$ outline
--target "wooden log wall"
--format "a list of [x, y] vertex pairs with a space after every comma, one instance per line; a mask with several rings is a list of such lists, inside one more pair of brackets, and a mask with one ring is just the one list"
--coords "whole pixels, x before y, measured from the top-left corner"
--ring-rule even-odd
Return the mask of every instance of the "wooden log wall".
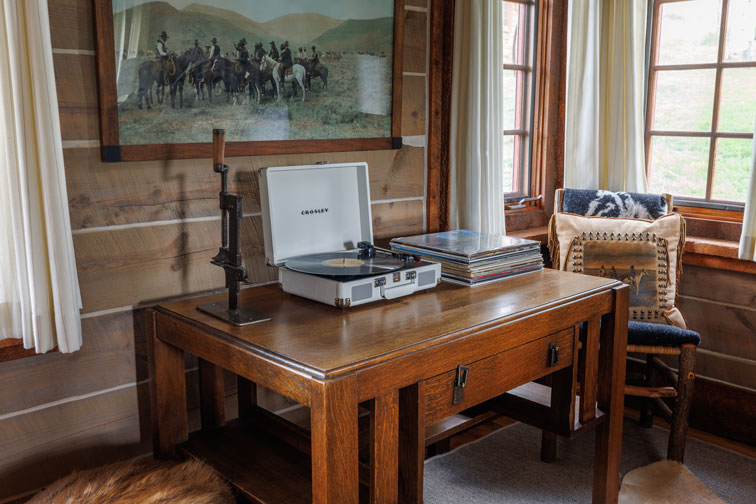
[[702, 340], [697, 353], [696, 369], [698, 375], [750, 389], [756, 393], [756, 275], [738, 272], [687, 265], [683, 269], [680, 297], [681, 309], [690, 327], [701, 334]]
[[[690, 415], [690, 425], [695, 428], [756, 447], [756, 275], [747, 273], [709, 268], [700, 266], [684, 265], [680, 290], [680, 306], [690, 328], [700, 333], [701, 343], [696, 354], [696, 378], [693, 401]], [[677, 368], [676, 358], [667, 356], [663, 358], [671, 367]]]
[[[223, 272], [208, 262], [219, 246], [218, 181], [209, 159], [109, 164], [100, 161], [92, 0], [48, 0], [63, 141], [69, 205], [78, 272], [83, 301], [83, 349], [78, 353], [41, 355], [0, 364], [0, 503], [24, 495], [77, 468], [88, 467], [151, 452], [145, 336], [142, 321], [144, 308], [159, 301], [223, 288]], [[243, 223], [244, 258], [253, 283], [274, 282], [277, 272], [264, 264], [257, 170], [266, 166], [309, 164], [324, 160], [329, 162], [368, 161], [375, 237], [423, 232], [424, 226], [425, 188], [427, 0], [406, 0], [405, 17], [402, 129], [404, 145], [400, 150], [323, 154], [230, 158], [232, 189], [244, 195], [245, 215]], [[187, 358], [188, 404], [193, 411], [197, 406], [196, 359]], [[283, 398], [262, 390], [259, 402], [274, 411], [291, 405]], [[229, 375], [226, 392], [232, 418], [236, 383]]]

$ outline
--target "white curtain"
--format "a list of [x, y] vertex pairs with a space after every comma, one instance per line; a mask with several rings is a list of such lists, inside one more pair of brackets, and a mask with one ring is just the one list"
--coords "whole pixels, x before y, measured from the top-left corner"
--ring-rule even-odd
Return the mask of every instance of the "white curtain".
[[504, 75], [503, 71], [502, 0], [466, 0], [456, 2], [454, 37], [454, 54], [450, 146], [450, 227], [505, 235], [503, 171], [503, 138], [504, 124], [503, 117]]
[[744, 215], [742, 231], [739, 248], [739, 258], [754, 261], [756, 261], [756, 122], [754, 128], [754, 134], [751, 163], [750, 179]]
[[567, 62], [567, 79], [565, 113], [565, 187], [589, 189], [606, 189], [616, 191], [647, 192], [644, 155], [644, 86], [646, 10], [647, 0], [576, 0], [569, 2]]
[[62, 352], [73, 352], [81, 347], [80, 297], [71, 234], [49, 26], [47, 0], [0, 0], [0, 119], [2, 126], [0, 137], [0, 338], [23, 338], [24, 346], [44, 353], [56, 346]]

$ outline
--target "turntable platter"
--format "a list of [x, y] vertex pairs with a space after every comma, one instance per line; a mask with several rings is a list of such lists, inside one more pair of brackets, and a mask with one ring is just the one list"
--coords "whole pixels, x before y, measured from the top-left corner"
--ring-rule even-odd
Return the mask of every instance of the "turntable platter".
[[351, 276], [384, 274], [400, 269], [405, 266], [404, 262], [391, 256], [378, 256], [371, 258], [361, 258], [359, 250], [355, 250], [298, 256], [287, 260], [285, 264], [286, 268], [303, 273], [332, 276]]

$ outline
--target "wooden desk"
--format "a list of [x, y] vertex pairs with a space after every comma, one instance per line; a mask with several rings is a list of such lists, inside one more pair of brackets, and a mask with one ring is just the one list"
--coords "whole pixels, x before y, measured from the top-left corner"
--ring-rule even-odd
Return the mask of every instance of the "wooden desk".
[[[579, 420], [598, 424], [594, 477], [594, 502], [616, 502], [618, 489], [626, 347], [628, 288], [617, 281], [548, 270], [473, 288], [445, 284], [422, 294], [361, 306], [344, 311], [283, 293], [277, 285], [243, 290], [241, 303], [271, 316], [273, 320], [239, 329], [196, 310], [197, 305], [223, 299], [222, 294], [161, 305], [155, 309], [152, 357], [154, 445], [157, 456], [174, 456], [177, 450], [211, 463], [253, 502], [307, 502], [344, 504], [367, 500], [374, 503], [421, 502], [425, 426], [443, 417], [485, 401], [500, 401], [504, 392], [549, 374], [570, 379], [555, 380], [550, 408], [543, 406], [544, 421], [559, 423], [574, 412], [578, 324], [589, 321], [586, 370], [582, 371], [589, 399], [580, 408]], [[311, 407], [311, 431], [307, 433], [292, 425], [278, 424], [247, 399], [257, 383]], [[184, 376], [184, 350], [199, 357], [202, 431], [188, 436]], [[240, 375], [240, 420], [225, 423], [222, 368]], [[369, 465], [361, 472], [358, 457], [358, 404], [369, 409]], [[462, 402], [452, 406], [453, 378], [458, 365], [469, 365], [469, 377]], [[547, 366], [547, 353], [550, 342], [560, 346], [558, 364]], [[596, 415], [594, 396], [604, 415]]]

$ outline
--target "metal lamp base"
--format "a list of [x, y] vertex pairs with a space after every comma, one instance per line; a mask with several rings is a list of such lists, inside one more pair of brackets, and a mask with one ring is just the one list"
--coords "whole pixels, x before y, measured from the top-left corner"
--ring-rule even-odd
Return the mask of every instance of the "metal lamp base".
[[211, 303], [197, 306], [198, 310], [222, 320], [238, 326], [244, 326], [266, 321], [271, 320], [271, 316], [242, 307], [240, 307], [236, 310], [228, 310], [228, 303]]

